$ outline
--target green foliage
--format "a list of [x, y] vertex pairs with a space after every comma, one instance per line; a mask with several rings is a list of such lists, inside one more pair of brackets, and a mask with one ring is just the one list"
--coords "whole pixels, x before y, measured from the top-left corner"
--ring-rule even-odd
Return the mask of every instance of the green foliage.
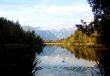
[[108, 48], [109, 48], [109, 51], [108, 49], [106, 53], [104, 53], [104, 54], [100, 60], [101, 61], [99, 61], [104, 70], [105, 74], [104, 72], [104, 76], [110, 76], [110, 64], [109, 66], [110, 60], [109, 59], [110, 53], [110, 35], [109, 37], [110, 31], [110, 1], [106, 0], [88, 0], [88, 2], [92, 8], [92, 10], [94, 14], [94, 19], [93, 23], [94, 21], [94, 26], [98, 32], [99, 34], [100, 32], [100, 37], [98, 38], [100, 38], [102, 43]]
[[[6, 19], [7, 18], [0, 18], [0, 61], [1, 59], [0, 67], [1, 75], [7, 76], [7, 74], [11, 76], [33, 76], [32, 71], [33, 69], [38, 63], [37, 59], [35, 57], [36, 53], [41, 53], [42, 51], [43, 45], [43, 41], [38, 34], [37, 37], [34, 31], [31, 31], [33, 32], [27, 31], [27, 32], [22, 29], [21, 26], [18, 21], [16, 22], [11, 21]], [[32, 62], [35, 60], [35, 63]], [[37, 70], [36, 68], [35, 71]]]
[[0, 20], [0, 46], [4, 46], [6, 44], [22, 44], [34, 46], [39, 46], [39, 47], [43, 44], [43, 40], [40, 38], [41, 37], [37, 35], [37, 37], [34, 31], [30, 32], [31, 31], [27, 31], [27, 32], [22, 29], [21, 26], [18, 21], [14, 23], [13, 21], [8, 20], [5, 18], [1, 17]]
[[[96, 28], [95, 30], [94, 23], [94, 22], [89, 23], [91, 24], [86, 24], [86, 22], [85, 22], [82, 20], [81, 19], [82, 24], [76, 24], [77, 30], [74, 32], [76, 33], [74, 33], [70, 36], [65, 39], [62, 39], [55, 42], [61, 42], [67, 44], [71, 44], [69, 45], [73, 44], [72, 45], [76, 44], [80, 45], [85, 44], [89, 44], [87, 43], [92, 44], [101, 43], [99, 36], [100, 36], [100, 32], [99, 34]], [[99, 41], [100, 42], [97, 42], [97, 38]]]
[[93, 31], [95, 32], [91, 34], [89, 35], [88, 35], [81, 30], [79, 29], [77, 29], [74, 34], [73, 34], [65, 39], [63, 39], [55, 42], [61, 42], [67, 44], [68, 44], [68, 43], [72, 45], [76, 44], [80, 45], [81, 44], [88, 44], [86, 43], [94, 44], [92, 43], [96, 44], [97, 42], [97, 38], [98, 34], [97, 31]]
[[82, 24], [76, 24], [76, 26], [78, 29], [79, 30], [83, 32], [84, 33], [89, 36], [93, 33], [94, 33], [95, 29], [92, 21], [89, 25], [85, 24], [87, 23], [85, 22], [82, 20], [81, 19]]
[[102, 42], [107, 46], [110, 47], [110, 35], [109, 37], [110, 29], [109, 25], [110, 23], [110, 1], [106, 0], [88, 0], [88, 2], [92, 8], [92, 10], [94, 14], [94, 22], [93, 20], [94, 24], [93, 22], [95, 28], [97, 29], [98, 33], [100, 33], [100, 37]]
[[110, 15], [110, 2], [107, 0], [88, 0], [88, 2], [92, 8], [92, 10], [94, 13], [95, 17], [101, 17], [103, 15]]

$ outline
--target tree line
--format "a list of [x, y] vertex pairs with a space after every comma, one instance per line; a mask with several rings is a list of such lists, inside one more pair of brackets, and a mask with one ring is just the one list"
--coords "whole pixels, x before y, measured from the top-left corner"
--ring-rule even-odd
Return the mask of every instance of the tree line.
[[[92, 24], [87, 25], [86, 22], [85, 22], [82, 20], [81, 19], [82, 24], [76, 24], [77, 30], [75, 30], [75, 32], [68, 37], [64, 39], [58, 40], [55, 42], [61, 42], [67, 44], [68, 44], [68, 43], [72, 45], [77, 44], [97, 44], [101, 43], [101, 41], [100, 39], [98, 43], [97, 40], [97, 39], [100, 35], [97, 30], [95, 30], [93, 26], [90, 25]], [[91, 21], [91, 23], [92, 23], [92, 22]]]
[[94, 13], [94, 20], [88, 24], [82, 20], [81, 19], [82, 24], [76, 24], [77, 29], [78, 28], [75, 33], [76, 34], [72, 35], [65, 40], [66, 39], [59, 40], [61, 41], [65, 41], [65, 42], [69, 40], [69, 42], [78, 42], [76, 41], [80, 42], [84, 42], [82, 41], [86, 42], [90, 42], [101, 43], [105, 45], [106, 47], [110, 48], [110, 35], [109, 37], [110, 29], [109, 25], [110, 23], [110, 2], [107, 0], [87, 0], [89, 4], [92, 9], [93, 15]]
[[3, 17], [1, 17], [0, 20], [0, 46], [2, 46], [2, 47], [8, 44], [10, 45], [15, 44], [22, 44], [32, 46], [38, 46], [39, 47], [43, 45], [43, 40], [39, 35], [35, 35], [37, 34], [33, 31], [32, 32], [28, 31], [24, 31], [18, 21], [14, 22], [7, 19]]

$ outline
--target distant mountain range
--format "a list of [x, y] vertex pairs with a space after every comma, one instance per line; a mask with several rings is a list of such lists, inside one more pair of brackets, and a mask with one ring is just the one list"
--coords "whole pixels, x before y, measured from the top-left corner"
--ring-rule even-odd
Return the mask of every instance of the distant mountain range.
[[39, 27], [26, 26], [22, 26], [22, 28], [26, 31], [30, 31], [34, 30], [36, 34], [41, 35], [39, 36], [45, 40], [56, 40], [68, 37], [69, 36], [74, 33], [75, 29], [73, 28], [69, 28], [55, 29], [43, 29]]

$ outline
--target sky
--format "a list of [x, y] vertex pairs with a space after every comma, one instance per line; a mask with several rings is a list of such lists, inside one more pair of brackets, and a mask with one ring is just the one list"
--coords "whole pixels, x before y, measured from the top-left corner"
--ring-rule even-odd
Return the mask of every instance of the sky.
[[23, 26], [27, 26], [27, 25], [35, 27], [48, 28], [46, 29], [57, 28], [63, 28], [74, 27], [76, 23], [77, 24], [81, 23], [81, 19], [85, 20], [85, 21], [89, 22], [93, 20], [93, 13], [91, 12], [92, 10], [87, 2], [87, 0], [0, 0], [0, 17], [7, 17], [5, 18], [15, 21], [13, 22], [19, 21], [19, 23]]

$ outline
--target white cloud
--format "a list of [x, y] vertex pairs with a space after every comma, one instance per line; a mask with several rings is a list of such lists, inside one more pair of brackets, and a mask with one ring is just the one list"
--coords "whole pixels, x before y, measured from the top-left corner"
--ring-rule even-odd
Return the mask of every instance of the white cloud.
[[[82, 4], [83, 5], [79, 5], [65, 6], [60, 6], [62, 7], [56, 6], [52, 6], [47, 8], [47, 12], [49, 13], [56, 14], [56, 13], [58, 14], [62, 13], [60, 14], [66, 13], [71, 15], [73, 13], [74, 15], [74, 12], [79, 12], [77, 13], [82, 12], [89, 12], [90, 10], [89, 6]], [[83, 10], [83, 8], [84, 8], [84, 9]]]
[[[40, 59], [39, 60], [43, 61], [38, 65], [43, 67], [48, 66], [61, 66], [59, 67], [63, 66], [66, 67], [75, 66], [79, 66], [88, 67], [92, 67], [97, 63], [92, 61], [87, 61], [83, 59], [79, 59], [79, 60], [74, 57], [74, 55], [66, 56], [61, 56], [60, 54], [53, 56], [38, 56], [36, 57]], [[63, 61], [65, 62], [62, 62]], [[49, 62], [50, 62], [50, 63], [49, 64]]]
[[41, 0], [40, 3], [40, 4], [44, 4], [42, 5], [47, 4], [48, 4], [50, 0]]
[[45, 29], [46, 27], [49, 28], [58, 26], [59, 27], [63, 27], [72, 26], [74, 24], [79, 23], [81, 19], [84, 19], [88, 21], [93, 19], [93, 14], [92, 16], [91, 7], [90, 9], [89, 5], [81, 4], [72, 5], [64, 6], [54, 6], [56, 5], [52, 6], [52, 5], [50, 6], [45, 4], [48, 4], [49, 0], [42, 0], [40, 4], [39, 5], [29, 6], [18, 6], [14, 7], [4, 6], [0, 6], [0, 16], [7, 17], [8, 19], [15, 20], [13, 21], [19, 20], [19, 22], [23, 25], [27, 25], [38, 26], [42, 27], [46, 26]]

